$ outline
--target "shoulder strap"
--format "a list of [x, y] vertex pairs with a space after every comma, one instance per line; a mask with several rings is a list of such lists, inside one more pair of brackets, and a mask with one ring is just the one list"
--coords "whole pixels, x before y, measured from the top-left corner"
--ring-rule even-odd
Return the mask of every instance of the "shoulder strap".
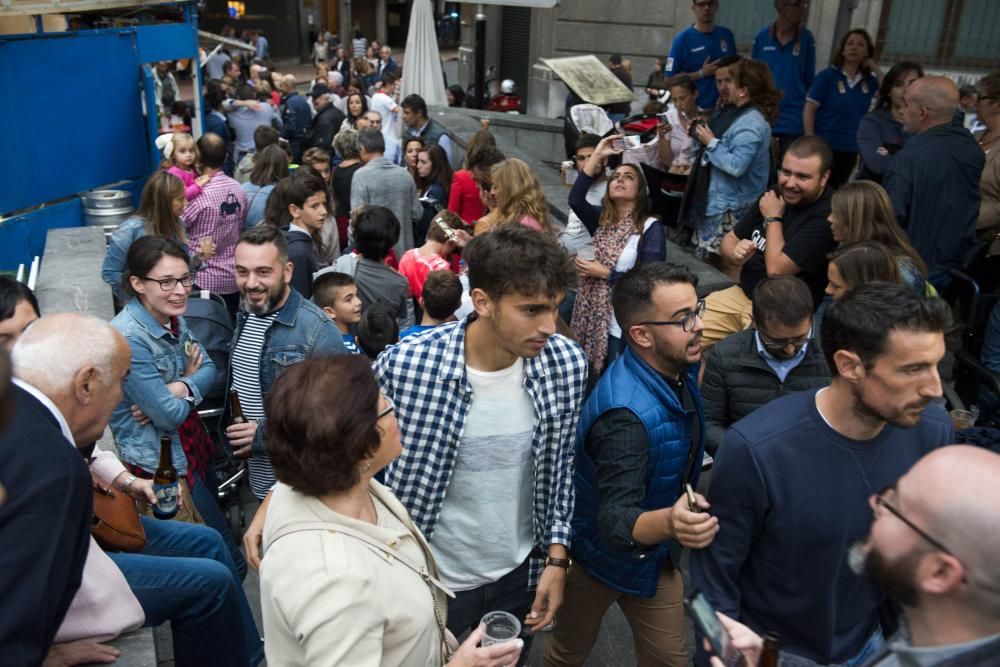
[[416, 573], [426, 582], [433, 585], [450, 597], [455, 597], [454, 593], [449, 589], [438, 579], [432, 575], [428, 567], [424, 565], [419, 565], [398, 551], [361, 531], [344, 526], [321, 522], [312, 522], [283, 528], [273, 535], [265, 546], [265, 551], [281, 538], [294, 533], [312, 531], [323, 531], [333, 533], [337, 533], [354, 538], [381, 552], [390, 558], [396, 560]]

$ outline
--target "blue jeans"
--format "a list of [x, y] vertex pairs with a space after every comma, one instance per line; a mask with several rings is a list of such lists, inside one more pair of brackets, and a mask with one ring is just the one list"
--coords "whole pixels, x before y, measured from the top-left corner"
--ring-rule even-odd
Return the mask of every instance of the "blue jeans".
[[[493, 611], [505, 611], [514, 615], [523, 624], [534, 600], [534, 592], [528, 590], [528, 559], [524, 563], [496, 581], [474, 589], [455, 592], [455, 597], [448, 600], [447, 628], [457, 637], [461, 637], [465, 632], [478, 626], [481, 619], [486, 613]], [[524, 665], [530, 650], [531, 635], [526, 634], [522, 631], [524, 645], [518, 665]]]
[[218, 480], [213, 462], [209, 461], [204, 480], [195, 476], [195, 483], [191, 490], [191, 494], [198, 511], [208, 526], [216, 530], [222, 537], [229, 551], [240, 581], [244, 580], [247, 572], [247, 563], [242, 552], [230, 530], [228, 521], [222, 512], [218, 502]]
[[229, 551], [216, 531], [208, 527], [174, 521], [158, 520], [143, 516], [142, 521], [147, 541], [142, 553], [107, 553], [124, 575], [146, 616], [145, 626], [155, 626], [170, 620], [175, 664], [179, 667], [191, 665], [210, 665], [240, 667], [256, 665], [264, 658], [263, 644]]

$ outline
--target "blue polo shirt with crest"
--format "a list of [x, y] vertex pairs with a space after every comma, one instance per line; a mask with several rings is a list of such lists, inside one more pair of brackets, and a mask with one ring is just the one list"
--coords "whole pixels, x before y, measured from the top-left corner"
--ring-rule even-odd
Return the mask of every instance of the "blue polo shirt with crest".
[[761, 29], [754, 38], [752, 50], [752, 59], [764, 62], [769, 66], [777, 87], [782, 93], [780, 104], [780, 115], [773, 129], [773, 134], [800, 136], [804, 132], [802, 115], [808, 91], [815, 77], [815, 41], [811, 32], [805, 27], [800, 27], [796, 38], [783, 45], [777, 40], [773, 24]]
[[[683, 73], [697, 72], [707, 59], [711, 62], [723, 57], [737, 55], [735, 39], [732, 30], [716, 25], [711, 32], [705, 33], [699, 31], [692, 25], [676, 35], [665, 63], [664, 73], [667, 78]], [[698, 106], [703, 109], [713, 108], [718, 98], [718, 94], [713, 76], [697, 80]]]

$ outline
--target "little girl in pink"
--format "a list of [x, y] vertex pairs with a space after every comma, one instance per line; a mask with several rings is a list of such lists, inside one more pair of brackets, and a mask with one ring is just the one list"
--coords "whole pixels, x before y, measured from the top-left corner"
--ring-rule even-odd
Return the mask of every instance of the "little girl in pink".
[[199, 176], [195, 170], [198, 157], [196, 143], [190, 134], [183, 132], [176, 132], [171, 134], [162, 135], [158, 138], [156, 143], [163, 153], [164, 159], [162, 165], [164, 169], [182, 180], [185, 186], [184, 194], [187, 201], [191, 201], [201, 193], [202, 187], [208, 180], [205, 176]]

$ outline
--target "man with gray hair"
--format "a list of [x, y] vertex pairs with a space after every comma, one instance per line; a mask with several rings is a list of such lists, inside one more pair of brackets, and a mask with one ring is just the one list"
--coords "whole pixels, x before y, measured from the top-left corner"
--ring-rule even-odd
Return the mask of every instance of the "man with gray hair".
[[930, 282], [940, 291], [949, 283], [949, 269], [963, 267], [975, 242], [980, 203], [980, 178], [985, 162], [985, 154], [970, 133], [955, 118], [959, 103], [959, 90], [951, 79], [941, 76], [928, 76], [917, 80], [906, 91], [902, 122], [905, 131], [914, 135], [895, 157], [885, 175], [882, 183], [889, 195], [898, 221], [928, 266]]
[[355, 173], [352, 182], [350, 198], [352, 209], [362, 205], [383, 206], [390, 209], [400, 222], [401, 231], [399, 240], [394, 247], [397, 259], [402, 257], [403, 253], [414, 246], [413, 221], [422, 217], [423, 211], [413, 179], [406, 169], [395, 164], [385, 156], [386, 145], [383, 135], [372, 127], [359, 133], [358, 142], [360, 159], [366, 165]]
[[[0, 615], [0, 656], [14, 664], [41, 664], [54, 640], [57, 644], [95, 636], [112, 637], [141, 625], [154, 626], [170, 620], [175, 660], [179, 664], [256, 664], [263, 656], [263, 647], [232, 558], [219, 533], [205, 526], [141, 517], [146, 543], [140, 553], [104, 552], [90, 536], [93, 484], [156, 504], [151, 481], [132, 476], [112, 453], [95, 447], [123, 394], [122, 385], [131, 365], [131, 351], [124, 338], [105, 321], [80, 313], [60, 313], [39, 319], [25, 331], [13, 348], [15, 411], [14, 423], [0, 435], [0, 474], [11, 498], [0, 510], [0, 590], [4, 591], [4, 607], [19, 611]], [[92, 645], [83, 662], [105, 657]]]

